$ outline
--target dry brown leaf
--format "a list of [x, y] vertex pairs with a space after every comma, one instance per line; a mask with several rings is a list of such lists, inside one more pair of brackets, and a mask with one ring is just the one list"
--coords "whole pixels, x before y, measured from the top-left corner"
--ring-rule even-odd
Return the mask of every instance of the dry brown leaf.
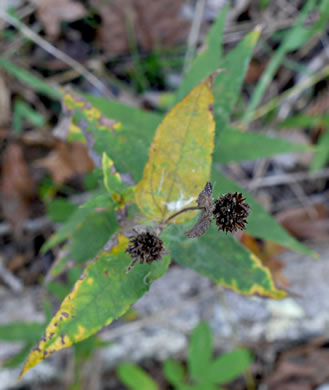
[[30, 0], [37, 8], [37, 12], [39, 20], [43, 24], [45, 31], [49, 38], [53, 39], [57, 37], [60, 33], [60, 26], [61, 22], [71, 22], [78, 19], [83, 18], [86, 14], [86, 10], [84, 6], [80, 3], [76, 1], [72, 0]]
[[323, 241], [327, 242], [329, 239], [329, 208], [324, 204], [319, 204], [312, 207], [291, 209], [284, 211], [277, 215], [277, 219], [286, 230], [296, 238], [300, 240], [307, 240], [319, 242]]
[[69, 143], [59, 140], [57, 140], [55, 144], [54, 150], [50, 152], [48, 156], [42, 159], [37, 160], [34, 165], [49, 170], [50, 173], [53, 179], [57, 184], [61, 184], [79, 174], [83, 174], [93, 169], [93, 164], [88, 154], [88, 150], [86, 146], [80, 143]]
[[22, 230], [22, 224], [29, 215], [30, 202], [35, 192], [35, 184], [28, 167], [24, 159], [22, 147], [17, 144], [13, 143], [8, 146], [4, 156], [2, 164], [1, 199], [1, 204], [5, 218], [12, 225], [14, 233], [18, 238]]
[[276, 243], [269, 241], [258, 240], [249, 234], [245, 232], [240, 236], [241, 243], [257, 256], [262, 262], [265, 266], [269, 268], [277, 285], [282, 288], [287, 288], [289, 285], [289, 283], [285, 277], [282, 272], [284, 266], [277, 257], [285, 248]]
[[99, 37], [101, 45], [109, 54], [114, 56], [130, 52], [133, 46], [132, 39], [136, 39], [138, 46], [145, 50], [150, 50], [157, 48], [169, 47], [185, 41], [188, 31], [190, 23], [182, 18], [181, 11], [185, 0], [116, 0], [104, 2], [103, 0], [91, 0], [91, 5], [98, 10], [102, 18], [102, 23], [99, 33]]
[[260, 62], [254, 59], [252, 59], [249, 65], [245, 79], [245, 83], [254, 84], [258, 82], [267, 66], [267, 62], [260, 63]]

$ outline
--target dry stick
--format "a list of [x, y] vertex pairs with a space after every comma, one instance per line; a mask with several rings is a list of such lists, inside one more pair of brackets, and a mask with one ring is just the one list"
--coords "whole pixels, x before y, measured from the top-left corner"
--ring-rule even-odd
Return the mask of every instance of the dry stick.
[[0, 278], [4, 283], [8, 285], [13, 292], [18, 293], [22, 291], [23, 290], [23, 286], [21, 281], [8, 270], [4, 265], [4, 261], [2, 257], [0, 257]]
[[188, 38], [187, 46], [188, 46], [184, 61], [184, 74], [188, 69], [194, 56], [200, 30], [202, 20], [206, 1], [204, 0], [198, 0], [197, 4], [196, 5], [194, 14], [192, 24]]
[[329, 167], [320, 171], [312, 173], [306, 172], [302, 172], [294, 174], [288, 174], [276, 175], [262, 178], [251, 181], [243, 181], [241, 184], [249, 190], [253, 190], [257, 188], [269, 187], [278, 185], [294, 183], [294, 182], [308, 180], [324, 179], [329, 177]]
[[0, 9], [0, 19], [2, 19], [13, 26], [22, 33], [25, 37], [29, 39], [39, 46], [47, 52], [65, 63], [69, 66], [75, 69], [77, 73], [83, 77], [92, 85], [107, 96], [113, 96], [110, 92], [99, 79], [78, 62], [51, 44], [46, 40], [41, 37], [37, 34], [31, 29], [24, 24], [14, 18], [6, 12]]

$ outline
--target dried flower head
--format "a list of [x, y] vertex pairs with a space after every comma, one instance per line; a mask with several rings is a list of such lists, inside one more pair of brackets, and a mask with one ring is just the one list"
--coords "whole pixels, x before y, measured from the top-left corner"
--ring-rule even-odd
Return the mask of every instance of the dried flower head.
[[207, 182], [204, 188], [199, 195], [197, 201], [198, 206], [203, 210], [196, 224], [190, 230], [185, 232], [185, 235], [190, 238], [200, 237], [207, 232], [210, 226], [212, 221], [212, 217], [211, 212], [213, 206], [212, 205], [213, 198], [212, 197], [213, 192], [211, 183]]
[[245, 199], [241, 193], [236, 192], [235, 194], [229, 193], [222, 196], [214, 202], [213, 214], [219, 231], [220, 230], [227, 232], [233, 232], [239, 230], [237, 229], [244, 230], [247, 223], [247, 218], [250, 213], [250, 207], [246, 202], [245, 204]]
[[150, 264], [154, 261], [160, 259], [164, 253], [164, 249], [163, 242], [159, 237], [154, 234], [147, 232], [143, 232], [131, 238], [128, 247], [126, 251], [133, 259], [133, 261], [127, 270], [127, 274], [138, 261], [141, 265], [145, 263]]

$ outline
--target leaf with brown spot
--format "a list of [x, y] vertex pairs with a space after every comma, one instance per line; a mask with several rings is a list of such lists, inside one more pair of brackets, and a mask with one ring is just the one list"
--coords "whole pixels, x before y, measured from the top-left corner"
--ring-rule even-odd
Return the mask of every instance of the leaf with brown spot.
[[[131, 257], [124, 252], [128, 245], [128, 238], [120, 236], [118, 245], [111, 252], [103, 251], [84, 269], [85, 277], [77, 281], [70, 294], [64, 299], [59, 310], [50, 322], [45, 331], [45, 337], [39, 341], [38, 350], [33, 350], [29, 356], [21, 373], [21, 377], [29, 370], [45, 358], [45, 353], [49, 355], [54, 352], [70, 346], [83, 340], [96, 333], [103, 327], [110, 324], [113, 320], [123, 315], [149, 288], [152, 282], [166, 272], [170, 262], [170, 257], [166, 256], [160, 261], [156, 261], [151, 264], [136, 265], [128, 275], [125, 270], [131, 262]], [[51, 338], [48, 336], [55, 333]]]

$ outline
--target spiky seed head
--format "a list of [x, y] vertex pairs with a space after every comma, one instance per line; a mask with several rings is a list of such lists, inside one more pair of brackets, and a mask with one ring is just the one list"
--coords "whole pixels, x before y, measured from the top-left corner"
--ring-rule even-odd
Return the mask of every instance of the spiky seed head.
[[127, 272], [129, 272], [133, 265], [140, 261], [141, 265], [145, 263], [150, 264], [154, 261], [160, 259], [162, 255], [164, 250], [163, 241], [157, 236], [149, 232], [144, 232], [137, 235], [130, 239], [126, 252], [132, 257], [133, 261], [130, 267], [128, 267]]
[[250, 206], [244, 201], [246, 200], [241, 193], [235, 192], [234, 194], [228, 193], [222, 196], [214, 202], [213, 213], [214, 218], [219, 231], [223, 231], [227, 233], [246, 229], [247, 219], [250, 213]]

